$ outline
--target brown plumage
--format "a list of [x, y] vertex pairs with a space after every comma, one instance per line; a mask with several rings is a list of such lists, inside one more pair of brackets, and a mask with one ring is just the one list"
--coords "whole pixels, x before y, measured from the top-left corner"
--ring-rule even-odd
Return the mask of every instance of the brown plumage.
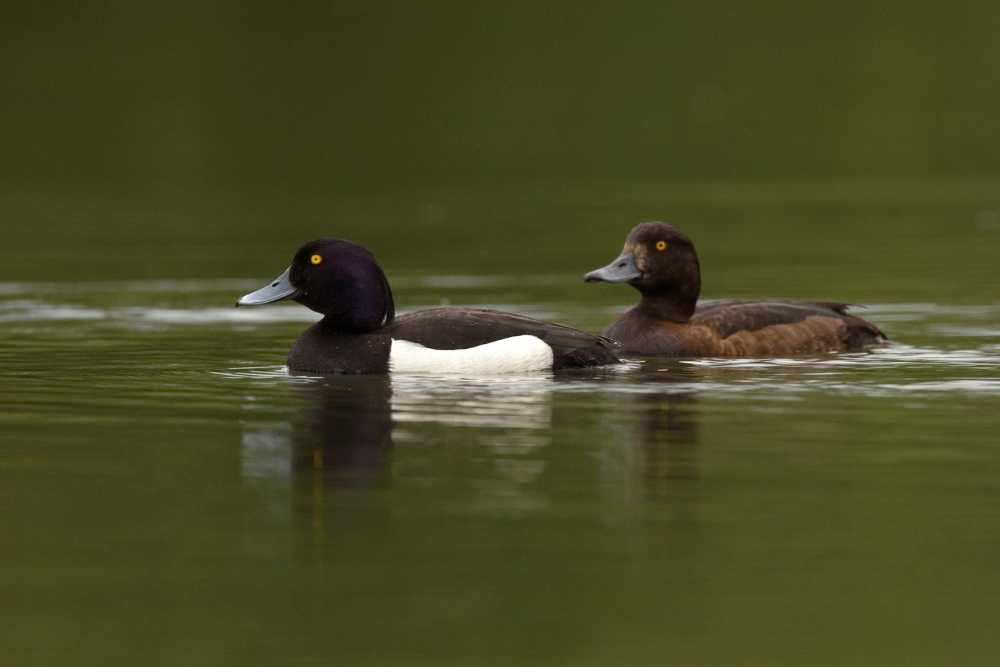
[[628, 236], [621, 256], [606, 267], [584, 275], [587, 282], [627, 282], [643, 294], [639, 304], [610, 323], [601, 334], [619, 342], [626, 353], [654, 356], [689, 357], [770, 357], [865, 349], [885, 341], [886, 337], [875, 325], [846, 313], [847, 305], [842, 303], [772, 300], [743, 300], [697, 304], [700, 287], [700, 270], [696, 252], [690, 239], [674, 227], [659, 221], [637, 225]]

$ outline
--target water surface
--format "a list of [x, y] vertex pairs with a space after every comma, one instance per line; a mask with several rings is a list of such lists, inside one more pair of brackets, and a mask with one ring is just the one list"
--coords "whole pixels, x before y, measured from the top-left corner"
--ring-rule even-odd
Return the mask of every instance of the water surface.
[[[277, 223], [278, 203], [132, 201], [109, 208], [93, 198], [76, 203], [80, 215], [107, 218], [101, 228], [80, 227], [34, 209], [49, 225], [47, 233], [1, 251], [7, 262], [0, 290], [0, 495], [0, 586], [3, 596], [0, 652], [10, 664], [706, 664], [993, 664], [998, 649], [1000, 516], [1000, 305], [995, 295], [998, 237], [981, 212], [995, 207], [980, 190], [930, 198], [785, 192], [766, 196], [685, 193], [669, 189], [615, 194], [557, 190], [544, 195], [411, 193], [392, 199], [308, 200], [288, 222]], [[236, 310], [232, 302], [282, 272], [297, 244], [314, 235], [346, 236], [372, 247], [389, 274], [400, 311], [446, 303], [499, 307], [596, 331], [635, 300], [626, 286], [583, 285], [581, 275], [615, 257], [630, 225], [654, 217], [685, 224], [701, 252], [707, 297], [782, 296], [850, 300], [897, 342], [873, 352], [780, 360], [630, 360], [624, 368], [490, 377], [332, 377], [287, 374], [282, 364], [291, 342], [316, 316], [295, 304]], [[131, 239], [119, 235], [140, 212], [155, 221], [175, 215], [184, 233], [158, 222]], [[6, 221], [20, 220], [27, 206], [23, 198], [5, 207]], [[213, 219], [229, 236], [196, 225]]]

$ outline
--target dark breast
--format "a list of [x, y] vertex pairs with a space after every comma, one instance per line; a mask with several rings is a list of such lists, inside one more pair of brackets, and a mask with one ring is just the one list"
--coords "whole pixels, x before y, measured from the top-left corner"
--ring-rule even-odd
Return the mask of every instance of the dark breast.
[[614, 352], [615, 344], [606, 338], [561, 325], [550, 323], [524, 316], [499, 311], [463, 308], [437, 308], [418, 311], [397, 317], [392, 323], [382, 329], [391, 339], [406, 340], [430, 348], [444, 350], [465, 349], [519, 335], [533, 335], [553, 348], [553, 369], [588, 367], [621, 363]]
[[381, 329], [372, 332], [353, 335], [334, 332], [322, 320], [304, 332], [295, 342], [289, 354], [287, 364], [290, 371], [321, 373], [326, 374], [379, 374], [388, 372], [388, 362], [391, 344], [389, 337]]

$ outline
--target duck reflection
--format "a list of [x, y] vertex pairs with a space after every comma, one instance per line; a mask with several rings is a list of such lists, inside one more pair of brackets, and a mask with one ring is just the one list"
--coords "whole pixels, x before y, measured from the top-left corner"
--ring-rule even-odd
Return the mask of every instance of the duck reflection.
[[551, 454], [552, 401], [553, 381], [550, 373], [531, 373], [502, 376], [451, 378], [414, 375], [393, 376], [393, 438], [399, 448], [395, 466], [395, 480], [402, 488], [419, 489], [441, 497], [462, 498], [460, 511], [495, 516], [518, 517], [549, 505], [542, 478]]
[[[379, 492], [391, 483], [391, 389], [386, 376], [338, 376], [303, 378], [292, 386], [293, 416], [284, 422], [268, 423], [255, 419], [244, 427], [242, 443], [242, 468], [244, 485], [257, 496], [245, 532], [248, 551], [263, 560], [288, 560], [298, 548], [310, 544], [314, 559], [323, 559], [327, 535], [339, 532], [335, 527], [346, 523], [377, 527], [389, 518], [388, 506]], [[267, 412], [263, 405], [248, 399], [247, 409], [256, 413]], [[300, 536], [290, 541], [288, 530]]]
[[678, 362], [660, 360], [649, 370], [640, 373], [632, 379], [641, 382], [632, 393], [629, 408], [626, 413], [624, 446], [635, 500], [643, 504], [666, 503], [671, 509], [671, 518], [683, 523], [696, 521], [699, 475], [697, 384], [702, 378], [698, 370]]
[[[300, 476], [305, 473], [319, 474], [325, 486], [382, 487], [390, 483], [393, 475], [392, 442], [453, 441], [456, 434], [467, 443], [505, 441], [504, 435], [552, 428], [552, 380], [550, 374], [534, 374], [481, 378], [424, 376], [336, 376], [307, 378], [293, 387], [294, 413], [289, 422], [268, 424], [256, 420], [244, 426], [242, 454], [243, 477], [249, 481]], [[511, 435], [505, 439], [519, 443], [524, 437]], [[248, 410], [261, 407], [248, 401]]]
[[427, 375], [396, 375], [392, 382], [392, 403], [393, 419], [398, 423], [432, 423], [460, 427], [521, 429], [546, 429], [552, 426], [552, 377], [547, 372], [501, 376], [462, 378]]
[[392, 421], [390, 403], [392, 391], [388, 376], [329, 376], [312, 383], [303, 383], [295, 388], [296, 412], [292, 421], [292, 468], [296, 471], [311, 471], [322, 478], [325, 486], [382, 487], [391, 481], [391, 436]]
[[[395, 506], [518, 518], [551, 506], [553, 469], [578, 475], [574, 484], [588, 484], [591, 461], [605, 461], [612, 494], [650, 508], [668, 501], [672, 517], [691, 518], [699, 479], [697, 402], [694, 387], [701, 377], [697, 369], [661, 361], [643, 371], [593, 380], [541, 374], [472, 378], [413, 375], [379, 376], [332, 376], [303, 378], [291, 386], [292, 414], [285, 422], [267, 423], [254, 418], [243, 428], [243, 482], [261, 498], [247, 534], [262, 546], [283, 527], [308, 532], [318, 558], [329, 537], [348, 524], [374, 531], [391, 519]], [[553, 429], [554, 405], [564, 405], [564, 419], [572, 415], [576, 430], [588, 423], [605, 425], [618, 434], [598, 460], [576, 447], [553, 447], [565, 431]], [[248, 400], [247, 409], [256, 417], [270, 409]], [[553, 400], [558, 393], [574, 398], [561, 403]], [[611, 405], [622, 400], [625, 408], [612, 411]]]
[[699, 478], [697, 443], [698, 439], [696, 401], [694, 394], [669, 391], [665, 393], [640, 394], [636, 402], [635, 438], [629, 443], [628, 452], [634, 477], [651, 480], [691, 480]]
[[391, 519], [393, 503], [406, 503], [413, 494], [421, 495], [420, 504], [459, 501], [462, 511], [509, 515], [527, 512], [547, 504], [538, 483], [546, 467], [552, 416], [552, 377], [547, 372], [495, 377], [447, 377], [423, 375], [371, 376], [303, 376], [292, 386], [293, 414], [284, 422], [269, 423], [258, 418], [270, 409], [248, 398], [245, 407], [254, 418], [245, 422], [242, 443], [242, 469], [245, 486], [260, 498], [246, 531], [254, 551], [287, 552], [278, 539], [279, 530], [309, 531], [316, 558], [331, 550], [327, 537], [362, 522], [371, 531]]
[[696, 399], [694, 393], [678, 393], [671, 391], [666, 393], [646, 394], [639, 397], [638, 404], [639, 413], [635, 422], [636, 434], [628, 449], [633, 476], [632, 482], [637, 488], [637, 499], [649, 512], [660, 506], [666, 513], [664, 517], [670, 524], [678, 526], [696, 526], [699, 518], [699, 465]]

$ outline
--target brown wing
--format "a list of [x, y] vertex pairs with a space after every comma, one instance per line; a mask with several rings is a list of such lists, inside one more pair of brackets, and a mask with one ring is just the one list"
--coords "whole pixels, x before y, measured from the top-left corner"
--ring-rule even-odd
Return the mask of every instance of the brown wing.
[[[724, 341], [735, 337], [759, 353], [781, 353], [786, 350], [808, 352], [824, 350], [861, 349], [883, 342], [887, 338], [875, 325], [847, 313], [847, 303], [761, 300], [745, 300], [700, 304], [689, 324], [704, 326], [718, 334]], [[734, 345], [738, 340], [730, 340]]]
[[610, 339], [562, 325], [550, 323], [520, 315], [498, 311], [466, 308], [433, 308], [400, 316], [384, 329], [392, 338], [405, 340], [433, 348], [450, 350], [465, 349], [519, 335], [533, 335], [553, 348], [553, 369], [576, 368], [621, 363], [614, 352], [617, 344]]
[[739, 300], [699, 304], [690, 322], [710, 328], [724, 338], [740, 331], [753, 332], [773, 325], [798, 323], [811, 316], [817, 316], [839, 318], [846, 316], [847, 305], [840, 303], [761, 300]]

